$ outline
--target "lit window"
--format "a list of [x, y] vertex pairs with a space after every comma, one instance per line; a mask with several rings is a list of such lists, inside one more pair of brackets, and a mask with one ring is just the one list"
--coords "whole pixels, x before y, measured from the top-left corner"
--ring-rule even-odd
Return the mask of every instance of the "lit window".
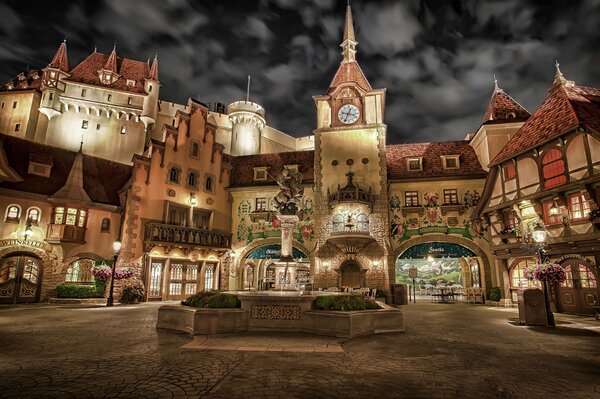
[[86, 211], [84, 210], [79, 210], [78, 225], [78, 227], [85, 227], [86, 221]]
[[542, 169], [544, 182], [543, 187], [546, 189], [566, 184], [567, 180], [565, 173], [565, 166], [561, 151], [557, 149], [551, 149], [544, 154], [542, 160]]
[[418, 207], [419, 205], [418, 191], [408, 191], [406, 192], [405, 193], [405, 206], [410, 207]]
[[255, 203], [255, 208], [256, 212], [265, 212], [267, 209], [267, 199], [265, 198], [256, 198]]
[[56, 73], [55, 71], [51, 71], [50, 73], [50, 77], [51, 79], [55, 79], [56, 77]]
[[64, 216], [65, 210], [63, 207], [58, 207], [54, 209], [54, 216], [53, 221], [54, 219], [54, 224], [63, 224], [64, 220]]
[[568, 197], [569, 212], [570, 220], [574, 221], [586, 219], [589, 215], [590, 211], [589, 204], [585, 199], [581, 193], [577, 193]]
[[126, 134], [126, 126], [121, 126], [120, 131], [121, 134]]
[[536, 263], [532, 260], [520, 260], [511, 270], [511, 276], [510, 280], [512, 288], [533, 287], [540, 287], [540, 282], [536, 280], [530, 280], [525, 277], [525, 267], [532, 269], [535, 267]]
[[101, 232], [108, 232], [110, 229], [110, 219], [108, 218], [103, 218], [101, 224]]
[[94, 260], [90, 259], [80, 259], [71, 263], [67, 269], [65, 280], [65, 282], [76, 283], [89, 283], [93, 282], [93, 276], [91, 272]]
[[516, 172], [515, 165], [511, 163], [512, 164], [508, 164], [503, 167], [504, 174], [504, 178], [505, 180], [509, 180], [515, 178], [516, 176]]
[[32, 224], [38, 224], [38, 223], [40, 219], [40, 210], [36, 208], [31, 208], [28, 210], [27, 217], [27, 221], [28, 221]]
[[421, 171], [423, 168], [423, 164], [422, 159], [421, 157], [417, 157], [415, 158], [407, 158], [407, 169], [410, 171]]
[[6, 214], [5, 221], [18, 221], [20, 217], [20, 208], [16, 205], [10, 205], [7, 209]]
[[210, 265], [206, 267], [205, 276], [205, 291], [209, 291], [213, 289], [214, 281], [214, 266]]
[[458, 198], [457, 189], [444, 189], [444, 204], [447, 205], [454, 205], [458, 204]]
[[557, 203], [553, 200], [543, 201], [543, 207], [544, 223], [549, 226], [552, 225], [556, 225], [561, 223], [559, 215], [551, 215], [550, 209], [553, 207], [557, 207]]
[[77, 219], [77, 209], [73, 208], [68, 208], [65, 222], [66, 225], [76, 225]]
[[15, 130], [16, 132], [20, 131], [21, 125], [22, 124], [16, 124], [15, 126]]
[[81, 128], [83, 129], [87, 129], [88, 127], [88, 122], [87, 120], [84, 120], [83, 119], [82, 124]]

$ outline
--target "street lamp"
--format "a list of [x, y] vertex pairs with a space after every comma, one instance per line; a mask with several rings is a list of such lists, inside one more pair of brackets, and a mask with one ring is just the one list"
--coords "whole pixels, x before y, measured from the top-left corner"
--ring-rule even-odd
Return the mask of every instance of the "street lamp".
[[189, 202], [192, 207], [196, 206], [198, 202], [197, 203], [197, 198], [196, 198], [194, 193], [190, 193], [190, 197]]
[[107, 306], [113, 306], [114, 300], [113, 291], [114, 293], [114, 279], [116, 267], [117, 259], [121, 249], [122, 245], [122, 243], [118, 240], [117, 240], [113, 242], [113, 253], [114, 251], [113, 259], [111, 277], [111, 279], [109, 295], [107, 302]]
[[[546, 257], [544, 248], [547, 237], [547, 230], [538, 223], [533, 229], [532, 233], [532, 237], [536, 244], [538, 248], [538, 257], [540, 265], [544, 263]], [[543, 290], [545, 305], [546, 306], [547, 320], [548, 325], [553, 326], [555, 325], [554, 317], [552, 312], [550, 308], [550, 304], [548, 291], [549, 291], [547, 280], [543, 279]]]
[[553, 202], [548, 211], [550, 216], [555, 217], [559, 215], [560, 211], [560, 210], [557, 205], [556, 202]]

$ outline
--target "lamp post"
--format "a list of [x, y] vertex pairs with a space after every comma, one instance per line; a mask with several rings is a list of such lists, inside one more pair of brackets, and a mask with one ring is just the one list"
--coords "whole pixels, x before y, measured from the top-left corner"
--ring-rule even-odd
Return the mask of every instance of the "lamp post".
[[[538, 248], [538, 257], [540, 265], [544, 263], [546, 257], [544, 247], [547, 237], [547, 231], [538, 223], [533, 229], [532, 233], [532, 237], [536, 244]], [[550, 308], [549, 293], [548, 294], [549, 288], [547, 282], [544, 278], [543, 283], [543, 291], [545, 304], [546, 308], [547, 318], [547, 324], [550, 326], [555, 326], [554, 316]]]
[[113, 242], [113, 249], [114, 253], [113, 257], [111, 277], [109, 296], [107, 300], [107, 306], [113, 306], [114, 302], [114, 295], [113, 297], [114, 289], [114, 279], [116, 267], [118, 256], [122, 246], [121, 241], [117, 240]]

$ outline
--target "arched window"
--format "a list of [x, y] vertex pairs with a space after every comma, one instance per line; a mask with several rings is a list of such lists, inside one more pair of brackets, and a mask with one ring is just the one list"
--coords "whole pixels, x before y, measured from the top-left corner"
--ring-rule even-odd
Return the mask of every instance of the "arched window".
[[339, 214], [338, 214], [333, 217], [332, 224], [333, 232], [342, 232], [344, 228], [344, 219], [343, 215]]
[[535, 268], [536, 262], [528, 259], [524, 259], [517, 262], [512, 268], [510, 272], [510, 282], [512, 288], [533, 287], [540, 287], [540, 282], [536, 280], [530, 280], [525, 277], [525, 268], [527, 267], [531, 269]]
[[212, 192], [213, 190], [213, 178], [209, 176], [207, 177], [206, 178], [204, 187], [205, 191]]
[[207, 291], [213, 290], [214, 284], [214, 266], [209, 264], [206, 268], [205, 273], [205, 285], [204, 290]]
[[194, 143], [196, 142], [192, 143], [191, 154], [192, 156], [197, 157], [199, 153], [199, 147], [198, 143]]
[[551, 149], [544, 153], [542, 158], [542, 162], [543, 186], [545, 189], [555, 187], [566, 184], [567, 180], [565, 173], [565, 166], [561, 151], [557, 149]]
[[103, 218], [101, 224], [101, 232], [108, 232], [110, 229], [110, 219], [108, 218]]
[[91, 259], [80, 259], [71, 263], [67, 269], [66, 277], [65, 278], [65, 282], [78, 283], [89, 283], [93, 282], [93, 277], [91, 271], [94, 261]]
[[40, 209], [38, 208], [33, 208], [33, 207], [28, 209], [27, 214], [27, 221], [33, 225], [37, 225], [40, 219], [41, 213]]
[[188, 186], [195, 187], [196, 187], [197, 183], [197, 177], [196, 173], [192, 172], [191, 171], [188, 175]]
[[5, 216], [5, 222], [18, 222], [20, 218], [21, 210], [20, 206], [16, 205], [9, 205], [7, 208]]
[[169, 181], [171, 182], [178, 183], [179, 181], [179, 169], [175, 167], [171, 167], [169, 171]]

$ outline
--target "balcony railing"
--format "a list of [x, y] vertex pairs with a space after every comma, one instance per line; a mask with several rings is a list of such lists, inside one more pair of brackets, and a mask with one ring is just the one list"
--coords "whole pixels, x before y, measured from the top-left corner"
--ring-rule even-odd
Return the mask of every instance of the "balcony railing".
[[49, 224], [47, 228], [46, 241], [50, 243], [58, 243], [65, 242], [82, 244], [85, 243], [86, 228], [73, 225], [59, 224]]
[[189, 248], [203, 247], [210, 248], [230, 248], [231, 244], [231, 233], [226, 233], [172, 225], [155, 222], [147, 222], [145, 228], [144, 243], [148, 246], [160, 245], [167, 246], [177, 246]]

